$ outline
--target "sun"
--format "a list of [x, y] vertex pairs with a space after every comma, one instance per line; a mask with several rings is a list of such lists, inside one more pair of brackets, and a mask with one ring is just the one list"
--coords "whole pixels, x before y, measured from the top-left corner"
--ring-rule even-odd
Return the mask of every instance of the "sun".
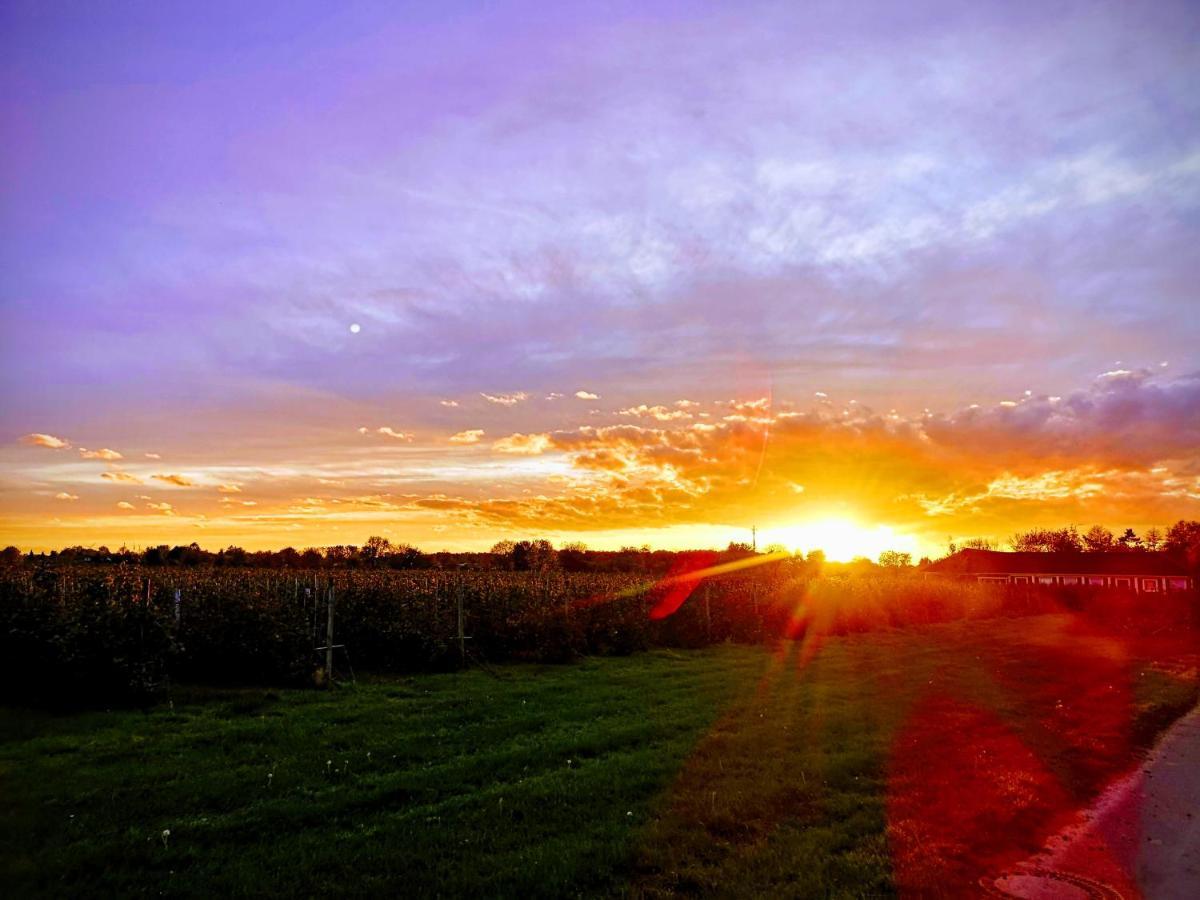
[[918, 550], [914, 537], [896, 532], [892, 527], [884, 525], [867, 526], [848, 518], [826, 518], [763, 531], [763, 539], [771, 543], [780, 543], [791, 549], [806, 553], [818, 549], [824, 552], [826, 558], [831, 561], [846, 562], [858, 557], [866, 557], [875, 561], [882, 552], [889, 550], [914, 553]]

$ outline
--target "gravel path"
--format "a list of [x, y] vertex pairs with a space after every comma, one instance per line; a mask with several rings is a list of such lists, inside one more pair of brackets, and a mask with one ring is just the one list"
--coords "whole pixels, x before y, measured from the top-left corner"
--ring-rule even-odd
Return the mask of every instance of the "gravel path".
[[1081, 821], [1051, 838], [1042, 851], [987, 887], [992, 895], [1030, 900], [1072, 900], [1076, 898], [1146, 898], [1150, 900], [1195, 900], [1200, 897], [1200, 706], [1176, 721], [1136, 771], [1107, 788], [1094, 805], [1081, 814]]

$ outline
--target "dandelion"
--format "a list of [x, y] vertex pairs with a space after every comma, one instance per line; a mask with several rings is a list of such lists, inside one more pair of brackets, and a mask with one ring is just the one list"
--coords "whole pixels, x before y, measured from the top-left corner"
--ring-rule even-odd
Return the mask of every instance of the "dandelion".
[[270, 788], [272, 786], [274, 773], [270, 771], [267, 776], [268, 787]]
[[169, 829], [164, 829], [161, 834], [161, 839], [165, 850], [167, 848], [169, 840], [171, 833]]

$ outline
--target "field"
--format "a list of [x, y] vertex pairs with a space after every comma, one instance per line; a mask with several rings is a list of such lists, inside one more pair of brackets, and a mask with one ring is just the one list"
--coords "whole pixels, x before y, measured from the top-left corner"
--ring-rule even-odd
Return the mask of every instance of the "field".
[[1027, 853], [1197, 699], [1196, 644], [1192, 635], [1130, 637], [1062, 614], [955, 623], [746, 646], [656, 650], [565, 665], [504, 664], [490, 671], [365, 677], [332, 690], [171, 687], [167, 702], [148, 709], [57, 714], [9, 708], [0, 720], [0, 877], [14, 895], [173, 895], [372, 893], [455, 896], [667, 895], [672, 894], [846, 896], [961, 889]]

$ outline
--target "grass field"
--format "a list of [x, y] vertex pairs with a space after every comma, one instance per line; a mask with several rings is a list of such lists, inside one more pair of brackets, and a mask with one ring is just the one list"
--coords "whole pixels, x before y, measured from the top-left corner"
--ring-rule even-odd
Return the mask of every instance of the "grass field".
[[507, 666], [498, 670], [361, 681], [332, 692], [175, 689], [172, 704], [149, 710], [54, 715], [9, 709], [0, 713], [0, 877], [12, 896], [64, 894], [175, 895], [369, 893], [456, 896], [668, 895], [674, 893], [859, 896], [966, 883], [1026, 852], [1197, 699], [1194, 643], [1185, 639], [1134, 642], [1089, 630], [1063, 615], [858, 635], [768, 649], [733, 646], [590, 660], [567, 666]]

